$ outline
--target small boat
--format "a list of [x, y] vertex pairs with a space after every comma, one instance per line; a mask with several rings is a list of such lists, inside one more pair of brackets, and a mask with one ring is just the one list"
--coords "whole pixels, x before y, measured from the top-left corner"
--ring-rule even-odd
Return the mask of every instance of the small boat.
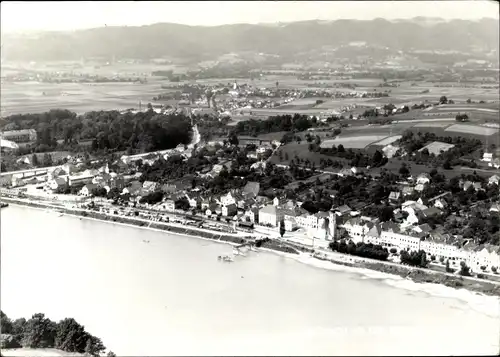
[[3, 208], [5, 208], [9, 206], [9, 204], [7, 203], [2, 202], [1, 204], [0, 202], [0, 207]]
[[144, 243], [149, 243], [149, 240], [143, 240]]
[[218, 260], [220, 261], [227, 262], [233, 262], [234, 260], [231, 256], [225, 255], [221, 256], [218, 256]]

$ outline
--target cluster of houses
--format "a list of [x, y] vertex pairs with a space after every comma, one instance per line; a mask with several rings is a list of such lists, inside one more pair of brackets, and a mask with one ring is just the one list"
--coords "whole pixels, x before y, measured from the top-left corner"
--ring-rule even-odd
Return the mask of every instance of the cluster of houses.
[[[355, 242], [360, 242], [378, 244], [388, 248], [395, 248], [399, 250], [424, 250], [429, 256], [441, 261], [449, 260], [451, 266], [463, 261], [475, 272], [481, 272], [492, 268], [495, 272], [500, 266], [500, 247], [487, 244], [477, 246], [470, 237], [465, 237], [448, 234], [443, 228], [432, 229], [428, 224], [422, 224], [422, 219], [443, 215], [448, 205], [448, 199], [452, 197], [450, 192], [443, 193], [428, 200], [426, 205], [420, 198], [416, 201], [409, 200], [405, 201], [404, 197], [409, 195], [416, 191], [422, 191], [431, 180], [428, 174], [421, 174], [409, 185], [402, 186], [401, 190], [390, 192], [389, 200], [394, 207], [394, 214], [395, 222], [380, 223], [377, 218], [361, 217], [355, 212], [350, 213], [355, 217], [348, 217], [339, 223], [339, 227], [344, 229], [349, 237]], [[495, 185], [498, 187], [500, 179], [499, 175], [492, 175], [484, 186], [482, 183], [460, 180], [459, 185], [465, 191], [472, 189], [476, 191], [485, 189], [485, 186]], [[490, 212], [500, 212], [500, 203], [492, 203]]]
[[338, 227], [344, 228], [350, 238], [356, 243], [360, 242], [380, 245], [389, 249], [396, 248], [398, 252], [402, 250], [416, 251], [423, 250], [427, 253], [428, 259], [442, 262], [449, 261], [451, 266], [458, 266], [463, 260], [471, 270], [479, 273], [490, 270], [495, 272], [500, 266], [500, 247], [489, 244], [477, 245], [471, 239], [449, 234], [442, 229], [433, 229], [427, 224], [406, 226], [390, 222], [381, 223], [368, 217], [355, 217], [347, 220]]

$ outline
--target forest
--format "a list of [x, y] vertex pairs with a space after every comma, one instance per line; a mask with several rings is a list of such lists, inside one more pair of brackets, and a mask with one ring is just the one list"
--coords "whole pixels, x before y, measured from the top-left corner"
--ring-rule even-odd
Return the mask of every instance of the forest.
[[[84, 353], [91, 356], [100, 356], [106, 349], [101, 340], [87, 332], [84, 327], [77, 322], [72, 318], [66, 318], [58, 322], [55, 322], [46, 317], [43, 313], [35, 313], [30, 319], [20, 318], [12, 320], [0, 310], [0, 320], [2, 332], [1, 349], [16, 348], [54, 348], [68, 352]], [[111, 351], [108, 354], [109, 357], [116, 355]]]
[[94, 111], [79, 115], [73, 112], [66, 110], [55, 109], [45, 113], [12, 115], [3, 119], [0, 123], [0, 130], [5, 131], [27, 129], [35, 129], [37, 133], [37, 142], [28, 147], [20, 149], [20, 154], [61, 150], [78, 151], [90, 151], [91, 153], [125, 151], [130, 154], [175, 148], [179, 144], [188, 144], [192, 136], [192, 129], [189, 117], [178, 114], [158, 114], [152, 110], [135, 113], [129, 112], [121, 113], [117, 111]]

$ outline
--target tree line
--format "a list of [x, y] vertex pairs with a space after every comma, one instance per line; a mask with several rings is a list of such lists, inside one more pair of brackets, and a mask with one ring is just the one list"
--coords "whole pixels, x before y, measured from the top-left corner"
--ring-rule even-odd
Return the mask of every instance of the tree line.
[[240, 121], [236, 126], [234, 132], [239, 135], [247, 135], [256, 136], [260, 134], [284, 131], [304, 131], [313, 126], [313, 124], [306, 115], [295, 114], [293, 115], [284, 115], [272, 116], [265, 120], [255, 120], [253, 119], [245, 121]]
[[[37, 133], [36, 143], [27, 148], [21, 148], [19, 154], [60, 150], [102, 152], [125, 151], [129, 154], [174, 148], [179, 144], [187, 144], [191, 141], [192, 131], [189, 117], [179, 114], [158, 114], [152, 110], [135, 113], [130, 112], [121, 113], [117, 111], [93, 111], [80, 115], [68, 110], [55, 109], [45, 113], [33, 114], [17, 114], [6, 117], [0, 124], [1, 131], [28, 129], [35, 129]], [[91, 143], [90, 148], [87, 143]]]
[[330, 249], [337, 252], [347, 254], [353, 255], [365, 258], [369, 258], [384, 261], [388, 259], [389, 253], [386, 248], [379, 245], [375, 245], [371, 243], [366, 244], [361, 242], [355, 243], [351, 240], [347, 243], [344, 239], [339, 241], [334, 241], [329, 244]]
[[[85, 353], [92, 356], [100, 356], [106, 349], [101, 340], [87, 332], [84, 327], [77, 322], [72, 318], [66, 318], [58, 322], [55, 322], [49, 319], [42, 313], [35, 313], [30, 319], [20, 318], [13, 321], [5, 314], [0, 311], [2, 334], [1, 348], [5, 349], [10, 348], [54, 348], [68, 352]], [[113, 352], [109, 351], [108, 356], [116, 356]]]

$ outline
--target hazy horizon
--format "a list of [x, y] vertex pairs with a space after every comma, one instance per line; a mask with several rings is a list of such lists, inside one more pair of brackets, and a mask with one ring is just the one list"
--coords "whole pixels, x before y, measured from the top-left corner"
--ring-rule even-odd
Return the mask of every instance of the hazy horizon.
[[478, 20], [484, 18], [499, 19], [499, 2], [483, 0], [474, 1], [389, 1], [355, 2], [338, 1], [334, 2], [312, 1], [285, 1], [281, 2], [267, 1], [212, 1], [202, 2], [198, 1], [182, 2], [177, 1], [161, 2], [109, 2], [105, 1], [85, 2], [27, 2], [5, 1], [1, 3], [1, 28], [3, 33], [42, 31], [67, 31], [109, 26], [145, 26], [157, 23], [174, 23], [197, 26], [215, 26], [240, 23], [257, 24], [314, 20], [334, 20], [345, 19], [368, 20], [379, 18], [391, 20], [421, 17], [441, 18], [445, 20], [459, 19], [470, 20]]

